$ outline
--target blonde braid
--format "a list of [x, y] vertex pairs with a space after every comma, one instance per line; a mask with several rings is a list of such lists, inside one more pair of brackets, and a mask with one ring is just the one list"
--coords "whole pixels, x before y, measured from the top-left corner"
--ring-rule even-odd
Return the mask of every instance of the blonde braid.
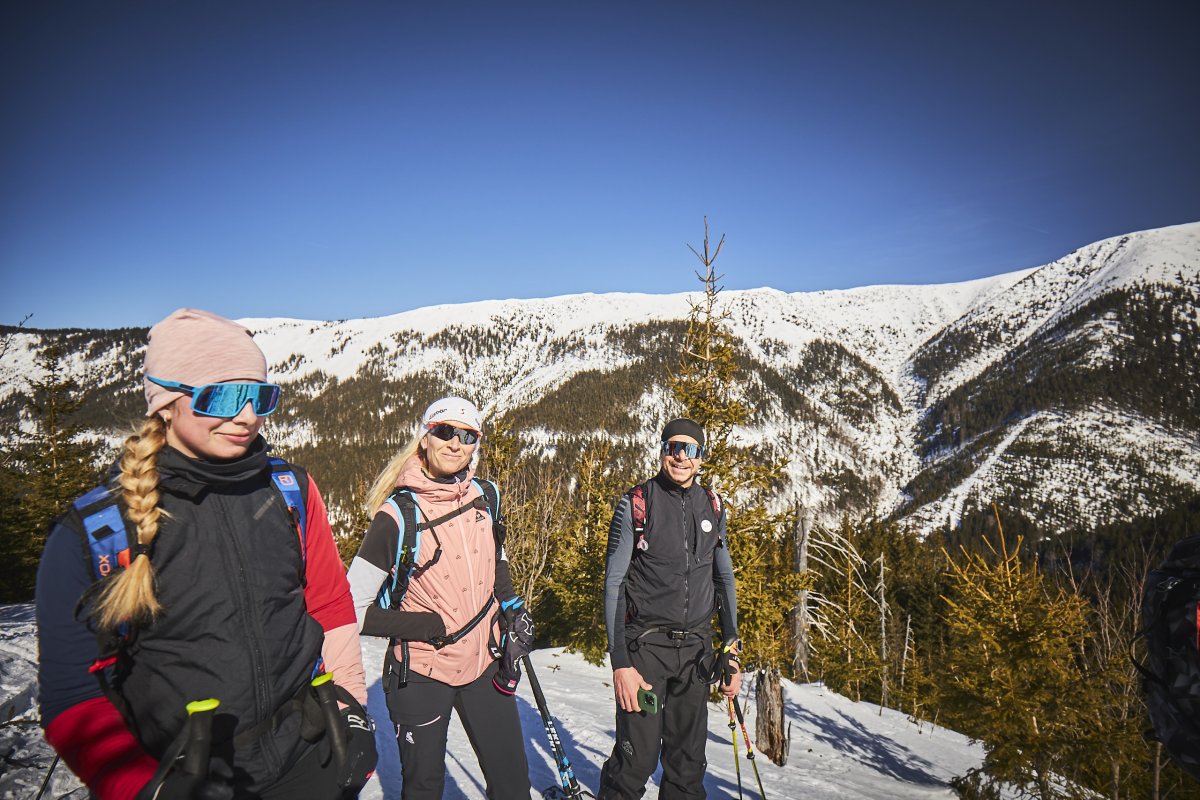
[[[145, 421], [141, 428], [125, 440], [119, 480], [126, 513], [137, 529], [137, 541], [143, 545], [149, 545], [157, 535], [160, 518], [164, 513], [159, 506], [157, 455], [166, 442], [166, 427], [162, 419], [156, 415]], [[123, 570], [101, 591], [93, 613], [100, 627], [107, 630], [115, 629], [121, 623], [142, 621], [157, 615], [162, 609], [154, 594], [154, 571], [148, 554], [134, 555], [129, 566]]]

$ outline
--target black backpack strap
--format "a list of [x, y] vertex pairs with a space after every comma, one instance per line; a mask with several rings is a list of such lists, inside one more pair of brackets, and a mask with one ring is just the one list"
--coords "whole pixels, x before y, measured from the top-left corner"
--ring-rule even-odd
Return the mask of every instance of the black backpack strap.
[[719, 494], [709, 487], [703, 487], [709, 498], [713, 510], [718, 519], [719, 520], [723, 510], [723, 502]]
[[484, 605], [476, 615], [457, 631], [452, 634], [434, 637], [427, 642], [439, 650], [460, 640], [478, 625], [487, 615], [489, 611], [496, 601], [494, 596], [490, 596]]

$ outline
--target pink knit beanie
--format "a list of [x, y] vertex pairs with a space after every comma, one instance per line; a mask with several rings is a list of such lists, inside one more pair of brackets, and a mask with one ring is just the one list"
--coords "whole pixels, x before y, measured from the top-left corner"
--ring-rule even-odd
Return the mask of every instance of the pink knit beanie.
[[[252, 339], [252, 333], [242, 325], [207, 311], [184, 308], [175, 311], [151, 328], [144, 363], [144, 375], [194, 386], [233, 380], [265, 381], [267, 373], [266, 357]], [[184, 394], [143, 380], [148, 407], [146, 417], [151, 416]]]

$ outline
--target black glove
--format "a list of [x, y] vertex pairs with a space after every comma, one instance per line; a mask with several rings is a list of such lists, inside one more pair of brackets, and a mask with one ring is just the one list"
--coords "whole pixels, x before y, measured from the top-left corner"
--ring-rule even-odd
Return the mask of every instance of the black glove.
[[337, 686], [336, 691], [339, 701], [348, 707], [340, 710], [346, 738], [346, 758], [344, 763], [338, 765], [338, 784], [343, 790], [343, 797], [355, 797], [374, 772], [377, 762], [377, 753], [374, 736], [375, 726], [370, 716], [352, 695], [342, 687]]
[[163, 781], [156, 784], [153, 780], [136, 795], [136, 800], [231, 800], [234, 796], [233, 788], [227, 784], [215, 783], [204, 778], [185, 774], [177, 770], [169, 773]]
[[522, 599], [517, 597], [501, 603], [501, 615], [505, 631], [502, 642], [502, 653], [497, 673], [493, 678], [493, 684], [497, 690], [506, 695], [514, 695], [521, 676], [520, 659], [531, 652], [534, 638], [534, 627], [532, 618]]
[[732, 683], [733, 677], [741, 671], [740, 659], [736, 651], [737, 642], [733, 642], [723, 646], [718, 658], [715, 673], [717, 678], [721, 685], [728, 686]]

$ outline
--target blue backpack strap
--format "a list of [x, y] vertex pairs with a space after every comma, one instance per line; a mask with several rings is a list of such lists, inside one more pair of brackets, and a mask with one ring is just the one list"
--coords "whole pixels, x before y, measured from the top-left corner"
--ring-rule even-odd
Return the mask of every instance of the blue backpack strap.
[[499, 516], [500, 493], [497, 485], [490, 480], [474, 478], [471, 482], [485, 499], [488, 513], [491, 519], [493, 534], [498, 548], [503, 546], [506, 535], [506, 528]]
[[391, 580], [382, 587], [377, 598], [379, 606], [386, 609], [399, 604], [402, 600], [419, 553], [421, 540], [420, 509], [408, 488], [400, 488], [393, 492], [386, 501], [396, 512], [398, 531], [397, 539], [396, 560], [392, 570]]
[[124, 519], [120, 512], [117, 495], [105, 484], [93, 489], [73, 502], [73, 506], [79, 513], [85, 529], [94, 577], [98, 580], [108, 576], [118, 567], [127, 567], [130, 562], [129, 538]]
[[498, 517], [500, 497], [498, 486], [493, 482], [485, 479], [473, 478], [472, 483], [484, 498], [487, 504], [489, 514], [494, 522]]
[[271, 456], [268, 460], [271, 465], [271, 479], [282, 495], [289, 512], [297, 529], [300, 545], [302, 563], [306, 563], [306, 547], [307, 517], [306, 502], [296, 475], [289, 464], [282, 459]]

